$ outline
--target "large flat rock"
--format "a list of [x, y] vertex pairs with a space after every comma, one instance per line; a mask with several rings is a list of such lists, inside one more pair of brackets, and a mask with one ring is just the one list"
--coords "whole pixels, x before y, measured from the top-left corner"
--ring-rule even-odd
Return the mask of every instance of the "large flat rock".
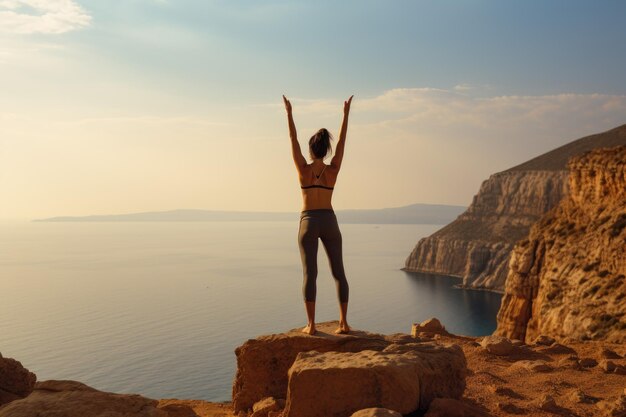
[[[337, 321], [317, 324], [318, 332], [314, 337], [303, 333], [300, 328], [283, 333], [262, 336], [247, 341], [236, 350], [238, 368], [233, 386], [233, 408], [235, 413], [250, 411], [255, 402], [267, 397], [286, 399], [289, 383], [289, 371], [300, 353], [315, 351], [315, 355], [327, 352], [345, 353], [371, 352], [364, 356], [385, 352], [383, 356], [371, 360], [389, 364], [404, 363], [410, 358], [420, 366], [421, 373], [410, 378], [417, 381], [420, 390], [429, 385], [431, 391], [420, 392], [414, 404], [433, 395], [440, 396], [440, 392], [450, 397], [457, 393], [462, 393], [466, 369], [464, 356], [459, 348], [443, 347], [439, 350], [427, 344], [415, 343], [420, 340], [404, 334], [385, 335], [355, 330], [346, 335], [335, 335], [333, 332], [337, 326]], [[436, 382], [440, 375], [440, 367], [460, 367], [456, 373], [458, 382]], [[457, 359], [444, 363], [434, 359], [444, 357]], [[419, 384], [420, 378], [425, 378], [426, 382], [421, 389]], [[373, 404], [351, 410], [355, 411], [377, 405]], [[356, 355], [353, 359], [360, 358], [367, 363], [367, 358]], [[353, 364], [356, 368], [360, 366], [358, 362]], [[362, 372], [355, 369], [348, 372]]]
[[426, 409], [434, 397], [460, 397], [464, 391], [466, 366], [465, 359], [460, 347], [456, 345], [443, 346], [435, 343], [417, 343], [400, 345], [394, 344], [382, 351], [365, 350], [360, 352], [329, 352], [321, 353], [313, 351], [300, 353], [289, 371], [288, 397], [284, 417], [346, 417], [361, 409], [375, 407], [385, 408], [405, 414], [421, 409]]
[[418, 364], [403, 354], [385, 353], [367, 350], [355, 353], [347, 352], [329, 352], [321, 353], [313, 351], [300, 353], [289, 372], [288, 398], [285, 413], [285, 417], [346, 417], [361, 409], [376, 407], [387, 408], [405, 414], [418, 409], [420, 398], [420, 385]]
[[299, 353], [314, 350], [320, 352], [336, 351], [343, 352], [358, 352], [364, 350], [374, 350], [381, 351], [390, 344], [384, 335], [360, 331], [354, 331], [346, 335], [337, 335], [333, 333], [337, 326], [337, 322], [317, 323], [317, 334], [313, 336], [302, 333], [301, 328], [293, 329], [285, 333], [265, 335], [247, 341], [235, 350], [237, 361], [237, 370], [232, 390], [233, 407], [235, 412], [246, 411], [250, 410], [255, 402], [267, 397], [281, 398], [285, 399], [288, 385], [288, 371]]

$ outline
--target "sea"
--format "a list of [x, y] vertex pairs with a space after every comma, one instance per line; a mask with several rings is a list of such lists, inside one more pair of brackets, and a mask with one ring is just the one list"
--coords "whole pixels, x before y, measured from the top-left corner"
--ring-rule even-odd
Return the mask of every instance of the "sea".
[[[6, 221], [0, 222], [0, 354], [16, 359], [37, 375], [37, 379], [77, 380], [103, 391], [140, 394], [152, 398], [202, 399], [212, 401], [229, 401], [236, 368], [235, 348], [251, 338], [305, 326], [306, 318], [302, 296], [302, 267], [297, 242], [299, 213], [290, 221], [186, 222], [52, 222]], [[355, 329], [384, 333], [410, 332], [412, 324], [435, 316], [453, 333], [476, 336], [489, 334], [495, 329], [501, 294], [455, 288], [459, 278], [411, 273], [400, 270], [416, 242], [442, 226], [411, 224], [341, 224], [345, 272], [350, 286], [349, 323]], [[339, 319], [336, 290], [325, 252], [320, 243], [316, 322]]]

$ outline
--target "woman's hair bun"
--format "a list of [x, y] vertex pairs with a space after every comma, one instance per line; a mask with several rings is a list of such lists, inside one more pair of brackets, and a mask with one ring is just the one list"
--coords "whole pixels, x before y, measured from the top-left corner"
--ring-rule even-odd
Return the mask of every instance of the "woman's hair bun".
[[330, 142], [333, 139], [331, 133], [325, 128], [321, 128], [310, 138], [309, 143], [309, 147], [311, 152], [315, 158], [325, 158], [327, 154], [332, 152], [332, 148]]

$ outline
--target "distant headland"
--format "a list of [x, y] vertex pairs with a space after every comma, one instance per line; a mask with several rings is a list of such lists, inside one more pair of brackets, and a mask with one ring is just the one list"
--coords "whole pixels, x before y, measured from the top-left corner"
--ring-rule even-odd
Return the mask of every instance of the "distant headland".
[[[78, 216], [63, 216], [32, 220], [36, 222], [196, 222], [219, 221], [296, 221], [300, 213], [294, 212], [263, 212], [241, 211], [225, 211], [190, 209], [179, 209], [177, 210], [146, 212], [122, 214]], [[337, 216], [341, 223], [368, 224], [446, 224], [452, 221], [467, 208], [462, 206], [426, 204], [414, 204], [406, 206], [378, 209], [358, 209], [336, 210]]]

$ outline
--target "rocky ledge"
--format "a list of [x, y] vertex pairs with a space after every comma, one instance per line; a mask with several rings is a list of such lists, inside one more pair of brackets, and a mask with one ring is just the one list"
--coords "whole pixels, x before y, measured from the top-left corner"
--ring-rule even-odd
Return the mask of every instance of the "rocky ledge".
[[233, 387], [233, 403], [215, 403], [199, 400], [166, 399], [156, 400], [133, 394], [119, 394], [100, 391], [76, 381], [35, 381], [36, 377], [15, 360], [0, 357], [0, 389], [14, 394], [2, 397], [0, 417], [283, 417], [287, 416], [398, 417], [402, 416], [449, 417], [471, 417], [525, 415], [544, 417], [557, 415], [598, 416], [626, 416], [626, 349], [623, 344], [591, 341], [563, 344], [548, 336], [540, 336], [530, 344], [497, 336], [477, 338], [449, 334], [435, 318], [413, 326], [412, 334], [383, 335], [360, 331], [347, 335], [334, 335], [337, 322], [321, 323], [317, 336], [304, 335], [297, 329], [284, 333], [264, 336], [249, 340], [237, 349], [238, 368]]
[[529, 237], [519, 242], [513, 251], [505, 293], [499, 313], [497, 334], [521, 340], [532, 340], [540, 334], [548, 334], [558, 339], [597, 340], [626, 343], [626, 146], [596, 150], [571, 160], [569, 181], [570, 195], [532, 227]]
[[346, 417], [359, 410], [378, 407], [390, 409], [405, 414], [428, 408], [433, 399], [440, 397], [460, 398], [465, 388], [466, 362], [462, 349], [458, 345], [413, 337], [405, 334], [384, 335], [355, 330], [347, 335], [336, 335], [332, 332], [336, 327], [336, 323], [323, 323], [318, 328], [318, 333], [314, 336], [305, 335], [298, 328], [286, 333], [264, 336], [249, 340], [236, 350], [238, 368], [233, 388], [233, 408], [236, 413], [255, 415], [255, 405], [270, 398], [284, 402], [283, 417]]

